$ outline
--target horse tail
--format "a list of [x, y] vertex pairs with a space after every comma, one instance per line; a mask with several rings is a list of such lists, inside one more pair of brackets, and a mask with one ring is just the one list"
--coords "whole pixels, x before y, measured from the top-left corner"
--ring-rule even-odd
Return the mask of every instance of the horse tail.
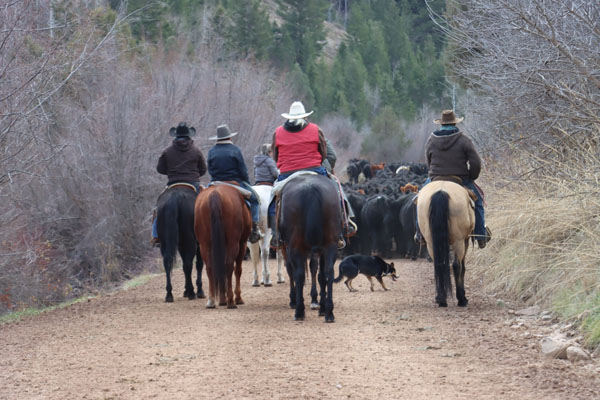
[[310, 189], [302, 192], [300, 200], [300, 204], [306, 204], [307, 206], [305, 210], [304, 221], [304, 226], [305, 242], [312, 247], [320, 246], [323, 240], [323, 230], [322, 226], [323, 216], [322, 207], [323, 201], [322, 194], [316, 187], [310, 187]]
[[213, 286], [216, 290], [215, 296], [217, 296], [221, 293], [225, 293], [226, 282], [225, 261], [225, 233], [223, 227], [223, 222], [222, 203], [221, 198], [218, 192], [214, 191], [209, 196], [209, 206], [211, 218], [210, 220], [211, 226], [211, 251], [213, 275]]
[[450, 255], [449, 236], [449, 194], [440, 190], [432, 195], [429, 210], [429, 222], [432, 238], [434, 266], [436, 285], [442, 293], [451, 293], [450, 269], [449, 262]]
[[157, 224], [162, 234], [161, 243], [162, 241], [161, 251], [165, 265], [168, 265], [171, 269], [175, 262], [179, 240], [179, 216], [178, 199], [175, 193], [172, 193], [171, 195], [157, 213]]

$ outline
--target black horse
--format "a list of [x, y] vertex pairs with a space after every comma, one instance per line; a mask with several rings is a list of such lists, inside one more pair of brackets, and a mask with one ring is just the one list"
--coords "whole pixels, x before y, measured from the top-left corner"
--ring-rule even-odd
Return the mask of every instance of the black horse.
[[290, 306], [295, 309], [295, 320], [303, 320], [305, 316], [305, 310], [303, 294], [307, 259], [311, 259], [311, 273], [314, 277], [318, 258], [318, 280], [320, 287], [319, 316], [325, 315], [325, 322], [334, 322], [332, 290], [334, 275], [334, 264], [337, 257], [337, 245], [342, 226], [341, 219], [340, 201], [334, 182], [324, 176], [318, 175], [304, 175], [293, 179], [282, 189], [279, 214], [279, 229], [281, 237], [284, 243], [283, 250], [286, 261], [286, 266], [290, 279]]
[[[166, 290], [167, 292], [165, 302], [173, 302], [171, 279], [171, 272], [178, 250], [182, 260], [185, 277], [185, 287], [184, 296], [191, 300], [197, 298], [204, 298], [201, 279], [203, 263], [194, 231], [194, 208], [196, 197], [195, 189], [187, 185], [173, 185], [159, 196], [157, 210], [157, 223], [158, 235], [161, 245], [160, 247], [167, 280]], [[196, 281], [197, 289], [196, 294], [192, 280], [192, 273], [194, 256], [196, 256], [196, 263], [197, 277]]]

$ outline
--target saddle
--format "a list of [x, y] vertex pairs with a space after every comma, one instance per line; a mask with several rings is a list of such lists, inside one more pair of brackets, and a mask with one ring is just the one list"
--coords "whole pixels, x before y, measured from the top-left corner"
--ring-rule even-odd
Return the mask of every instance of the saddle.
[[[159, 197], [168, 190], [177, 187], [184, 187], [192, 190], [196, 193], [198, 193], [199, 192], [194, 185], [188, 183], [182, 182], [177, 182], [170, 185], [165, 186], [165, 188], [160, 192]], [[203, 187], [201, 185], [200, 187], [200, 191], [201, 191]]]
[[237, 182], [233, 181], [211, 181], [208, 186], [215, 186], [224, 185], [232, 187], [238, 190], [243, 197], [247, 199], [249, 199], [252, 195], [252, 193], [248, 190], [240, 186]]
[[456, 183], [462, 186], [468, 193], [471, 200], [471, 207], [475, 209], [475, 202], [477, 199], [477, 195], [470, 189], [464, 186], [461, 178], [455, 175], [440, 175], [442, 176], [437, 176], [433, 178], [432, 177], [432, 181], [447, 181]]

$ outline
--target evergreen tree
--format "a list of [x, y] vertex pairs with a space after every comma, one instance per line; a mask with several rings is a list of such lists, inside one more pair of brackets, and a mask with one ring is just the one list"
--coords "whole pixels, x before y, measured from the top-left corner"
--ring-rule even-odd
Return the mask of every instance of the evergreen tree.
[[259, 0], [247, 0], [243, 2], [234, 2], [232, 6], [231, 15], [231, 23], [228, 35], [230, 45], [244, 58], [253, 53], [257, 59], [262, 59], [266, 57], [268, 52], [268, 48], [273, 42], [273, 35], [267, 13], [263, 8]]
[[279, 15], [283, 18], [284, 22], [282, 28], [288, 34], [293, 46], [295, 61], [305, 72], [309, 65], [317, 58], [326, 38], [323, 25], [326, 16], [327, 4], [326, 0], [278, 0], [278, 4], [280, 8]]

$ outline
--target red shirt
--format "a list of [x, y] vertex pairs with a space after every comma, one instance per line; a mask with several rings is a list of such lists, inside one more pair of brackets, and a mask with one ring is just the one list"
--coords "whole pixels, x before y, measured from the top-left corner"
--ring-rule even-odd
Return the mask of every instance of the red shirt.
[[309, 123], [305, 128], [297, 132], [290, 132], [286, 130], [281, 126], [278, 127], [275, 134], [275, 143], [278, 153], [277, 165], [281, 173], [307, 168], [316, 167], [320, 166], [322, 161], [322, 156], [319, 150], [319, 127], [315, 124]]

